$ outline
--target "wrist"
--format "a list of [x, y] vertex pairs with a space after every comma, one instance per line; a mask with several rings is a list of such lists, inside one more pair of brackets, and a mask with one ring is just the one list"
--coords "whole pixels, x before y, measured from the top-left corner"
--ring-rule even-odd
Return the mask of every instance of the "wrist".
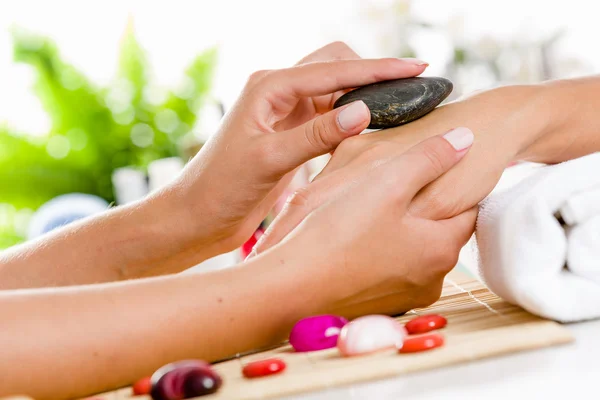
[[538, 85], [535, 100], [533, 104], [536, 110], [533, 117], [544, 122], [542, 127], [528, 145], [522, 149], [519, 155], [519, 159], [529, 161], [544, 163], [552, 163], [564, 161], [571, 158], [564, 155], [577, 132], [569, 132], [569, 137], [564, 137], [565, 130], [569, 125], [569, 117], [576, 114], [575, 109], [578, 102], [575, 82], [570, 80], [548, 81]]
[[381, 134], [397, 142], [411, 146], [429, 137], [439, 135], [461, 126], [469, 127], [476, 135], [474, 148], [487, 152], [504, 167], [513, 161], [531, 156], [531, 145], [546, 134], [552, 119], [541, 104], [547, 101], [545, 94], [546, 88], [541, 85], [516, 85], [502, 87], [475, 93], [438, 108], [423, 118], [398, 128], [382, 131]]
[[554, 117], [548, 112], [546, 92], [546, 88], [542, 85], [531, 84], [533, 85], [516, 85], [500, 87], [475, 95], [464, 100], [465, 109], [469, 112], [474, 125], [471, 129], [478, 135], [476, 140], [486, 142], [488, 148], [495, 152], [505, 155], [507, 163], [519, 160], [531, 160], [536, 151], [534, 145], [545, 136], [551, 127]]
[[253, 270], [252, 275], [266, 277], [284, 293], [290, 310], [300, 318], [317, 313], [321, 313], [328, 309], [332, 303], [339, 300], [340, 295], [335, 277], [331, 275], [333, 260], [323, 256], [322, 252], [315, 249], [315, 240], [305, 240], [305, 235], [293, 235], [267, 251], [252, 258], [243, 264], [243, 269]]
[[253, 292], [266, 299], [268, 304], [270, 314], [276, 317], [279, 328], [287, 333], [294, 323], [301, 319], [311, 315], [320, 314], [328, 310], [332, 299], [332, 294], [335, 290], [335, 283], [326, 278], [322, 272], [327, 270], [320, 264], [315, 264], [310, 251], [297, 251], [296, 240], [294, 245], [287, 241], [255, 257], [238, 267], [240, 275], [245, 275], [244, 282], [252, 282]]
[[186, 203], [178, 191], [167, 188], [147, 198], [141, 202], [126, 207], [129, 209], [122, 211], [130, 216], [129, 224], [137, 226], [137, 235], [143, 239], [145, 250], [144, 255], [148, 260], [147, 268], [140, 275], [154, 275], [177, 272], [195, 265], [219, 253], [217, 244], [211, 239], [209, 232], [201, 230], [197, 221], [201, 216], [195, 218], [186, 207]]

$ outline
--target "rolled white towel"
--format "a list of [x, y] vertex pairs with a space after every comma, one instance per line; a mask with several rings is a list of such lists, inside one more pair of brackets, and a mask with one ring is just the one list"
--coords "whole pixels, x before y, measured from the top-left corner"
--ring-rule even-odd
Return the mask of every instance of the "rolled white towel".
[[508, 301], [521, 306], [534, 314], [563, 322], [569, 322], [600, 317], [600, 152], [557, 165], [542, 168], [533, 175], [508, 190], [492, 195], [481, 204], [476, 233], [479, 256], [480, 275], [491, 290]]

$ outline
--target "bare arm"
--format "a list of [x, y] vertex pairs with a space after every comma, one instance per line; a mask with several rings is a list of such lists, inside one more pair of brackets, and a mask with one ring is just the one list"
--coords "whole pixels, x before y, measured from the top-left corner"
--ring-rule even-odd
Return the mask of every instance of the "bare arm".
[[357, 176], [344, 194], [313, 213], [280, 245], [240, 266], [218, 272], [173, 275], [104, 284], [45, 289], [8, 290], [0, 292], [0, 350], [0, 395], [26, 394], [37, 399], [75, 398], [123, 386], [150, 373], [165, 363], [186, 358], [198, 358], [210, 361], [281, 341], [298, 319], [310, 315], [335, 312], [349, 317], [372, 313], [395, 314], [428, 305], [439, 297], [444, 276], [455, 264], [459, 250], [471, 235], [476, 214], [472, 211], [444, 221], [433, 221], [408, 215], [407, 207], [411, 199], [423, 186], [456, 164], [468, 150], [469, 144], [462, 141], [459, 149], [448, 138], [436, 137], [408, 152]]
[[337, 148], [331, 161], [319, 178], [324, 179], [346, 166], [385, 158], [392, 154], [398, 154], [424, 139], [459, 126], [468, 126], [475, 134], [476, 138], [472, 150], [460, 164], [423, 190], [415, 199], [411, 207], [416, 214], [436, 218], [446, 218], [469, 209], [483, 199], [494, 187], [507, 165], [513, 161], [524, 160], [548, 163], [556, 163], [585, 155], [600, 150], [600, 95], [600, 77], [593, 77], [556, 81], [533, 85], [506, 86], [478, 93], [438, 108], [423, 118], [406, 125], [349, 139]]
[[532, 144], [521, 149], [518, 155], [519, 159], [548, 163], [557, 163], [586, 155], [600, 150], [600, 75], [582, 78], [549, 82], [543, 85], [543, 95], [547, 99], [545, 103], [549, 109], [550, 122], [545, 130], [540, 131]]
[[204, 236], [198, 231], [191, 232], [189, 223], [185, 221], [184, 209], [179, 205], [174, 195], [165, 193], [142, 202], [113, 210], [68, 226], [35, 240], [0, 253], [0, 289], [32, 288], [50, 286], [63, 286], [124, 280], [138, 277], [158, 275], [180, 271], [201, 261], [214, 253], [213, 244], [205, 240], [197, 240]]
[[295, 169], [311, 158], [330, 152], [343, 140], [359, 133], [369, 124], [369, 114], [365, 105], [357, 104], [334, 110], [330, 107], [347, 87], [354, 87], [382, 80], [416, 76], [426, 68], [425, 64], [413, 59], [384, 59], [362, 60], [345, 44], [337, 42], [326, 46], [305, 57], [297, 66], [281, 70], [259, 71], [250, 78], [240, 98], [229, 112], [219, 130], [187, 166], [181, 176], [165, 191], [135, 205], [115, 209], [105, 214], [64, 228], [57, 232], [0, 254], [0, 289], [25, 288], [97, 283], [178, 272], [207, 258], [236, 248], [251, 236], [289, 182]]
[[[282, 274], [285, 270], [272, 260], [261, 260], [243, 267], [207, 274], [175, 275], [109, 284], [63, 288], [10, 291], [0, 292], [0, 319], [3, 323], [0, 333], [0, 371], [1, 375], [0, 396], [21, 393], [38, 399], [55, 398], [74, 398], [123, 386], [151, 373], [165, 363], [180, 359], [195, 358], [210, 360], [281, 341], [294, 321], [320, 307], [316, 296], [306, 292], [312, 285], [302, 281], [302, 275], [292, 279]], [[290, 268], [302, 267], [290, 264]]]

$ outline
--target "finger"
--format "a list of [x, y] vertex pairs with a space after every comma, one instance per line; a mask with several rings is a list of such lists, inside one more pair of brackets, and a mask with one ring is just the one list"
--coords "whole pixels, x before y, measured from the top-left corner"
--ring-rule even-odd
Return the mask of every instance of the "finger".
[[299, 61], [296, 65], [300, 65], [319, 61], [323, 61], [351, 59], [360, 59], [361, 57], [349, 47], [346, 43], [339, 41], [330, 43], [316, 50]]
[[478, 212], [478, 205], [454, 217], [448, 219], [437, 221], [444, 226], [445, 236], [450, 238], [455, 242], [457, 247], [460, 248], [464, 246], [470, 239], [475, 229]]
[[361, 165], [354, 168], [346, 168], [328, 176], [324, 179], [313, 183], [309, 186], [298, 190], [289, 197], [283, 208], [256, 244], [254, 248], [253, 255], [259, 254], [267, 250], [281, 241], [292, 231], [312, 212], [324, 204], [332, 201], [342, 196], [359, 182], [366, 171], [365, 166]]
[[453, 167], [466, 153], [473, 143], [474, 136], [470, 129], [463, 127], [452, 130], [443, 135], [429, 138], [416, 145], [391, 163], [394, 173], [402, 173], [401, 177], [395, 182], [403, 188], [403, 196], [409, 201], [425, 186], [442, 175]]
[[280, 172], [286, 172], [313, 158], [333, 150], [340, 142], [349, 137], [360, 133], [367, 127], [370, 121], [370, 111], [363, 101], [356, 101], [348, 105], [319, 116], [297, 127], [287, 131], [261, 137], [269, 141], [275, 155]]
[[[313, 62], [339, 60], [356, 60], [362, 58], [346, 44], [344, 42], [338, 41], [329, 44], [319, 49], [300, 60], [296, 65], [300, 65]], [[340, 97], [352, 89], [348, 87], [348, 89], [339, 90], [330, 94], [319, 96], [313, 96], [312, 98], [315, 111], [320, 114], [324, 113], [332, 109], [335, 102]]]
[[297, 97], [308, 97], [328, 94], [339, 90], [361, 86], [380, 81], [410, 77], [418, 75], [423, 72], [427, 64], [419, 60], [407, 59], [386, 58], [384, 59], [347, 60], [340, 60], [325, 62], [315, 62], [284, 69], [273, 71], [261, 81], [261, 91], [269, 91], [278, 90]]
[[[412, 215], [439, 220], [455, 216], [479, 202], [492, 191], [504, 172], [502, 166], [497, 160], [506, 155], [501, 152], [494, 153], [497, 147], [484, 147], [482, 143], [478, 143], [477, 151], [470, 151], [467, 160], [451, 170], [442, 177], [423, 188], [412, 201], [409, 208]], [[473, 169], [474, 164], [481, 167]], [[507, 153], [507, 161], [511, 154]], [[464, 176], [469, 176], [467, 181]]]

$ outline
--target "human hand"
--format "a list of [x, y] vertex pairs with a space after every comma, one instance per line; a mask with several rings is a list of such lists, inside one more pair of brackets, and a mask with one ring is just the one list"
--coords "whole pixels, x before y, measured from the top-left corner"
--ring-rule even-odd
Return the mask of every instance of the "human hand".
[[359, 133], [368, 125], [370, 116], [364, 103], [356, 102], [341, 109], [331, 110], [332, 103], [347, 89], [382, 80], [394, 79], [419, 75], [427, 65], [417, 60], [387, 59], [366, 60], [348, 59], [357, 57], [347, 46], [337, 43], [321, 49], [304, 59], [300, 65], [287, 69], [257, 72], [251, 76], [239, 99], [225, 118], [219, 130], [188, 165], [178, 180], [162, 193], [176, 199], [179, 210], [184, 210], [178, 229], [189, 229], [190, 247], [202, 248], [204, 258], [238, 247], [251, 235], [271, 208], [290, 180], [295, 169], [310, 159], [333, 150], [342, 140]]
[[551, 118], [546, 115], [541, 86], [509, 86], [478, 93], [438, 108], [423, 118], [403, 126], [358, 136], [344, 142], [336, 149], [329, 163], [315, 181], [327, 180], [329, 186], [338, 180], [330, 176], [347, 167], [354, 167], [364, 163], [377, 162], [401, 153], [425, 138], [445, 132], [457, 126], [467, 126], [475, 133], [477, 140], [464, 161], [419, 192], [409, 208], [413, 214], [435, 219], [450, 218], [474, 206], [491, 192], [506, 167], [513, 161], [527, 159], [530, 153], [529, 148], [544, 133]]
[[[475, 208], [452, 218], [437, 221], [414, 215], [409, 211], [410, 202], [422, 188], [446, 172], [466, 154], [474, 136], [467, 128], [459, 128], [444, 135], [428, 139], [399, 156], [391, 157], [356, 177], [326, 203], [312, 211], [278, 244], [270, 250], [260, 254], [251, 263], [278, 256], [280, 268], [287, 269], [303, 286], [310, 286], [309, 301], [323, 300], [316, 312], [330, 312], [353, 317], [372, 312], [393, 314], [428, 305], [437, 300], [440, 294], [444, 276], [454, 267], [460, 250], [472, 234], [477, 213]], [[302, 269], [291, 268], [297, 260], [301, 260]], [[310, 198], [310, 185], [303, 200]]]
[[288, 203], [257, 244], [252, 254], [260, 253], [284, 238], [305, 216], [344, 189], [348, 182], [363, 170], [401, 154], [421, 140], [462, 125], [470, 127], [477, 136], [477, 141], [463, 162], [420, 191], [410, 205], [411, 214], [434, 219], [443, 219], [457, 215], [473, 207], [491, 191], [509, 163], [530, 152], [529, 148], [543, 133], [550, 118], [545, 117], [545, 107], [539, 104], [544, 100], [539, 86], [512, 86], [482, 92], [438, 108], [423, 118], [403, 126], [353, 137], [341, 143], [335, 151], [331, 160], [325, 168], [307, 188], [301, 189], [291, 196]]

